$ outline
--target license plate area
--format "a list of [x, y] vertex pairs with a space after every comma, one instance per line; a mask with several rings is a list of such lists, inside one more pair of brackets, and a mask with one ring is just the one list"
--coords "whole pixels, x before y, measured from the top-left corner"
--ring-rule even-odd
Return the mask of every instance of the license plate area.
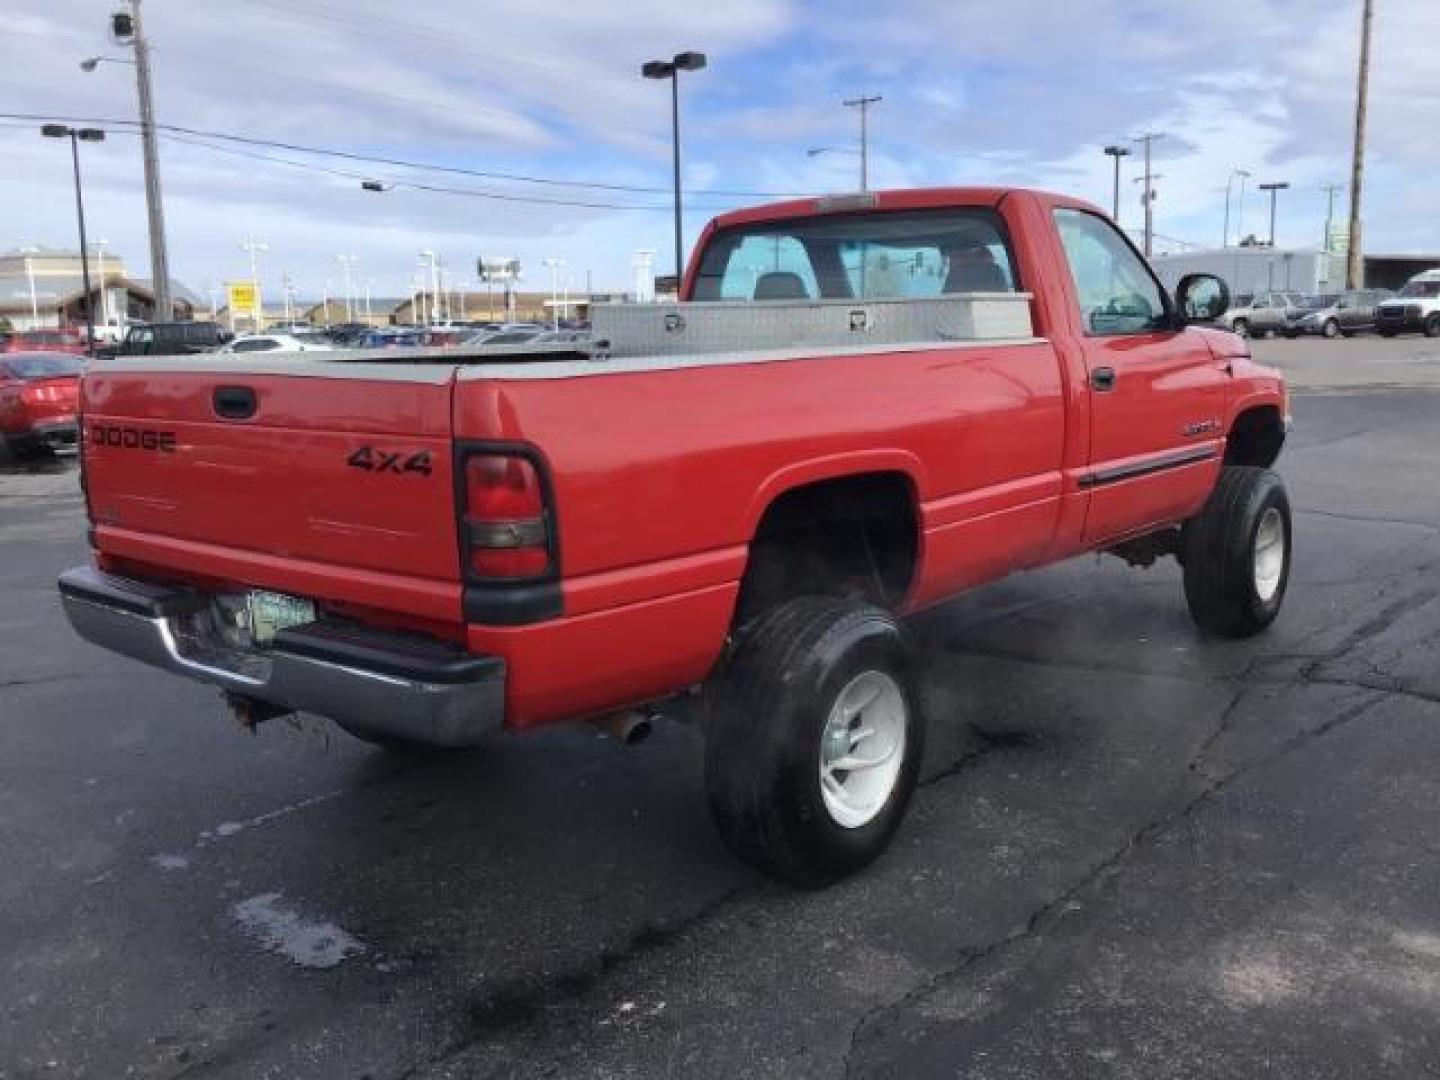
[[256, 646], [263, 647], [270, 645], [280, 630], [308, 624], [316, 620], [315, 603], [310, 600], [262, 590], [253, 590], [245, 594], [245, 610], [250, 639]]

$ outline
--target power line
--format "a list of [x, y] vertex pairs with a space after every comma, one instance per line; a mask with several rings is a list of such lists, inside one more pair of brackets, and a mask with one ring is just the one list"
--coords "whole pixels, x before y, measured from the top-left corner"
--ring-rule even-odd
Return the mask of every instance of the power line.
[[[391, 186], [431, 193], [456, 195], [515, 203], [601, 209], [641, 211], [660, 211], [669, 209], [668, 205], [652, 204], [628, 204], [572, 199], [555, 199], [538, 196], [424, 183], [417, 181], [395, 180]], [[332, 168], [317, 164], [212, 143], [202, 139], [162, 131], [166, 140], [253, 160], [258, 160], [320, 173], [350, 180], [361, 181], [371, 178], [367, 174]], [[697, 207], [697, 209], [717, 209], [712, 207]]]
[[[302, 153], [364, 163], [508, 182], [641, 194], [669, 194], [670, 188], [602, 182], [580, 181], [428, 163], [224, 133], [171, 124], [155, 124], [157, 130], [188, 136], [220, 140], [248, 146]], [[693, 194], [730, 198], [789, 198], [802, 197], [814, 193], [693, 188]], [[13, 119], [40, 122], [55, 120], [66, 122], [136, 126], [136, 120], [108, 118], [58, 118], [47, 115], [0, 113], [0, 119]]]

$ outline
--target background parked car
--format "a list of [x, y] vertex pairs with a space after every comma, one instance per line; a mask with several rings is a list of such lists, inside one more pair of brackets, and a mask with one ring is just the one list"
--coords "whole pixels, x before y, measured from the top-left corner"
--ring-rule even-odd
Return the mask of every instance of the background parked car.
[[1336, 338], [1375, 328], [1377, 305], [1394, 294], [1387, 290], [1350, 290], [1345, 292], [1308, 298], [1290, 319], [1284, 332], [1289, 337], [1297, 337], [1303, 334], [1318, 334], [1328, 338]]
[[82, 360], [71, 353], [47, 352], [20, 352], [0, 356], [0, 444], [17, 455], [25, 455], [47, 447], [74, 446], [77, 435], [77, 411]]
[[1243, 337], [1260, 336], [1281, 331], [1286, 328], [1290, 313], [1298, 309], [1304, 300], [1303, 294], [1292, 291], [1269, 291], [1256, 294], [1248, 306], [1230, 308], [1221, 319], [1233, 331]]
[[293, 334], [251, 334], [238, 336], [219, 351], [225, 353], [244, 353], [278, 351], [296, 352], [315, 351], [333, 352], [336, 347], [323, 333], [313, 331]]
[[118, 347], [99, 350], [100, 355], [128, 356], [147, 355], [183, 355], [213, 351], [230, 341], [233, 335], [216, 323], [203, 321], [181, 321], [177, 322], [155, 323], [132, 326]]
[[481, 331], [466, 339], [463, 344], [470, 347], [481, 346], [493, 346], [527, 344], [533, 341], [546, 331], [540, 328], [526, 328], [524, 329], [504, 329], [497, 331]]
[[87, 350], [82, 332], [75, 328], [60, 328], [11, 332], [6, 334], [0, 344], [0, 353], [35, 352], [64, 353], [74, 355], [85, 355]]
[[390, 327], [369, 331], [356, 342], [357, 347], [365, 349], [382, 349], [421, 346], [425, 331], [418, 328]]

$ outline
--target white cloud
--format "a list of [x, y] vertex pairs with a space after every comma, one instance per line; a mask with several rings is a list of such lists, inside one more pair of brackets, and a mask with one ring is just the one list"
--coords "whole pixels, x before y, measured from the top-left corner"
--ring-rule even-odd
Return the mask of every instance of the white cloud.
[[[162, 146], [173, 270], [195, 285], [244, 272], [236, 242], [249, 232], [271, 239], [270, 266], [287, 266], [312, 294], [336, 271], [334, 252], [355, 252], [381, 292], [403, 291], [420, 247], [441, 249], [458, 268], [483, 251], [566, 256], [577, 275], [590, 266], [601, 285], [623, 286], [634, 247], [668, 248], [669, 119], [666, 87], [638, 78], [638, 62], [689, 47], [709, 53], [710, 69], [682, 79], [687, 186], [770, 191], [838, 190], [854, 186], [857, 162], [847, 153], [806, 157], [809, 146], [853, 146], [856, 116], [838, 102], [861, 91], [885, 95], [873, 112], [872, 185], [968, 183], [1032, 184], [1070, 191], [1109, 206], [1111, 172], [1101, 146], [1147, 129], [1170, 133], [1156, 148], [1159, 231], [1193, 241], [1218, 242], [1226, 178], [1235, 166], [1294, 185], [1281, 200], [1280, 240], [1318, 241], [1325, 206], [1320, 183], [1347, 180], [1358, 8], [1357, 0], [1235, 0], [1137, 5], [1131, 0], [908, 0], [884, 6], [858, 0], [718, 0], [706, 5], [498, 0], [481, 8], [454, 0], [417, 0], [401, 9], [372, 0], [233, 0], [221, 17], [211, 5], [154, 2], [145, 8], [155, 52], [160, 119], [187, 126], [471, 168], [658, 188], [650, 193], [536, 187], [470, 177], [425, 175], [440, 186], [649, 206], [645, 211], [529, 205], [401, 189], [379, 196], [359, 191], [356, 175], [417, 179], [400, 169], [330, 161], [347, 179], [167, 141]], [[1385, 0], [1376, 22], [1367, 235], [1373, 248], [1440, 250], [1440, 220], [1428, 210], [1440, 147], [1429, 135], [1440, 101], [1431, 53], [1440, 31], [1437, 0]], [[133, 76], [119, 64], [81, 75], [79, 57], [121, 51], [104, 40], [104, 7], [87, 0], [23, 0], [0, 44], [0, 91], [10, 111], [125, 118], [133, 115]], [[26, 128], [0, 127], [0, 247], [29, 240], [65, 245], [74, 234], [67, 155]], [[84, 149], [91, 224], [142, 273], [147, 249], [136, 140], [115, 131], [106, 145]], [[694, 237], [708, 209], [736, 202], [696, 191], [687, 197], [687, 235]], [[1126, 224], [1138, 218], [1138, 192], [1126, 181]], [[1262, 207], [1251, 194], [1246, 223], [1259, 227]]]

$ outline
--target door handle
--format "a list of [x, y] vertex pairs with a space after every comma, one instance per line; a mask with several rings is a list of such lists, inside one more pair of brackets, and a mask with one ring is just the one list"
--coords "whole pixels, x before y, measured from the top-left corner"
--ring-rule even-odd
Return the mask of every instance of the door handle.
[[1114, 389], [1117, 375], [1112, 367], [1098, 367], [1092, 370], [1090, 381], [1093, 390], [1100, 392], [1108, 392]]
[[241, 420], [250, 418], [256, 413], [257, 401], [254, 390], [248, 387], [227, 386], [217, 388], [213, 394], [213, 405], [215, 413], [223, 418]]

